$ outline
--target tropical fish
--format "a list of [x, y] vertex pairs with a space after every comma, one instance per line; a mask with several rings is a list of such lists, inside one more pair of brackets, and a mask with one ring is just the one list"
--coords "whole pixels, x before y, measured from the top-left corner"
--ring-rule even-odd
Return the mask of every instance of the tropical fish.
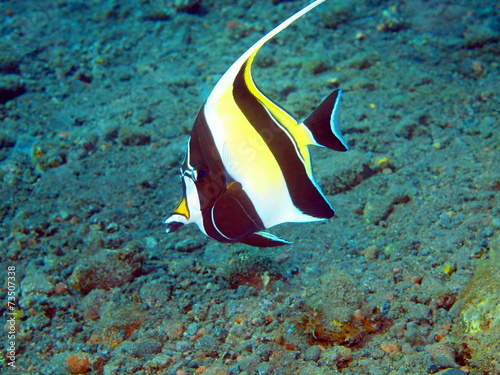
[[326, 220], [334, 216], [334, 211], [314, 179], [308, 146], [317, 145], [340, 151], [346, 151], [348, 147], [339, 130], [339, 105], [342, 91], [336, 90], [328, 96], [310, 116], [300, 123], [261, 92], [253, 81], [251, 69], [256, 54], [264, 44], [296, 20], [324, 1], [317, 0], [290, 17], [259, 40], [230, 67], [218, 82], [197, 115], [187, 146], [187, 152], [180, 171], [184, 194], [179, 204], [163, 222], [168, 225], [166, 232], [173, 232], [183, 225], [195, 223], [205, 235], [222, 242], [240, 242], [259, 247], [278, 246], [291, 243], [263, 230], [284, 222], [305, 222]]

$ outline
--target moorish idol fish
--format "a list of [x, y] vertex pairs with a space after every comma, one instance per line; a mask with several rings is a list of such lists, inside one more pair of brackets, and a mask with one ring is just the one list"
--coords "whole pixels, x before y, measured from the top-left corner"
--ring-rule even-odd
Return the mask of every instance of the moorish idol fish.
[[335, 213], [313, 176], [308, 146], [315, 145], [345, 152], [348, 147], [339, 130], [339, 105], [342, 91], [336, 90], [328, 96], [310, 116], [300, 123], [262, 93], [253, 81], [251, 67], [257, 53], [264, 44], [296, 20], [324, 1], [317, 0], [293, 15], [259, 40], [238, 59], [220, 79], [197, 115], [188, 143], [186, 155], [180, 169], [184, 195], [179, 204], [163, 222], [168, 225], [166, 232], [173, 232], [183, 225], [195, 223], [205, 235], [222, 242], [240, 242], [259, 247], [278, 246], [291, 243], [262, 230], [287, 222], [305, 222], [327, 220]]

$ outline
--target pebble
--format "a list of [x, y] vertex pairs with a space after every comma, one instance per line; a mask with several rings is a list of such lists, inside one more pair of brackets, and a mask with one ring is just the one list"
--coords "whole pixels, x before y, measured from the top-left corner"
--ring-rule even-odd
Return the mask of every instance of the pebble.
[[29, 275], [23, 278], [21, 282], [21, 287], [22, 295], [24, 296], [28, 295], [32, 293], [38, 293], [47, 294], [52, 291], [54, 287], [52, 283], [46, 279], [44, 275], [40, 273], [32, 275]]
[[273, 349], [272, 349], [270, 344], [262, 344], [264, 345], [260, 345], [256, 350], [257, 355], [258, 354], [261, 360], [261, 361], [268, 362], [273, 352]]
[[255, 370], [257, 374], [262, 375], [270, 375], [274, 373], [273, 368], [269, 363], [265, 362], [263, 362], [258, 365]]
[[43, 313], [38, 313], [34, 316], [32, 316], [27, 319], [25, 323], [26, 325], [27, 326], [36, 331], [38, 331], [45, 327], [47, 327], [50, 323], [50, 319]]
[[195, 335], [198, 330], [200, 326], [198, 323], [192, 323], [190, 324], [189, 324], [186, 330], [186, 334], [189, 336]]
[[467, 29], [465, 33], [465, 43], [464, 43], [467, 48], [474, 48], [481, 47], [486, 44], [491, 42], [492, 43], [500, 41], [500, 33], [494, 30], [487, 25], [468, 25]]
[[158, 341], [153, 339], [146, 339], [144, 340], [137, 340], [132, 347], [131, 355], [138, 358], [142, 358], [147, 355], [157, 354], [161, 352], [162, 348], [162, 344]]
[[439, 369], [448, 368], [458, 368], [459, 366], [455, 360], [455, 352], [453, 348], [446, 344], [437, 343], [437, 344], [430, 345], [426, 347], [426, 351], [431, 355], [436, 365]]
[[407, 203], [410, 199], [404, 188], [398, 187], [394, 187], [387, 192], [386, 194], [369, 196], [363, 210], [363, 215], [366, 222], [370, 224], [377, 224], [381, 221], [386, 219], [389, 216], [393, 209], [394, 205], [402, 203]]
[[448, 368], [448, 369], [443, 370], [435, 373], [434, 375], [467, 375], [464, 371], [457, 369], [452, 368]]
[[416, 303], [412, 305], [408, 311], [408, 319], [414, 321], [419, 321], [424, 320], [429, 321], [431, 318], [431, 308], [428, 306], [424, 304], [420, 303]]
[[176, 350], [180, 352], [186, 352], [193, 349], [193, 343], [189, 341], [176, 341]]
[[317, 362], [319, 359], [321, 355], [321, 349], [319, 346], [315, 345], [316, 346], [312, 346], [307, 349], [304, 354], [304, 359], [307, 361], [312, 361]]
[[142, 301], [146, 304], [151, 308], [158, 308], [166, 305], [171, 296], [172, 287], [170, 284], [157, 282], [157, 280], [153, 280], [153, 281], [144, 285], [140, 290], [139, 295]]
[[339, 24], [349, 21], [353, 16], [354, 11], [354, 7], [351, 3], [347, 2], [340, 2], [337, 4], [333, 4], [329, 7], [324, 9], [323, 11], [319, 13], [319, 18], [325, 25], [328, 28], [336, 29]]
[[91, 371], [90, 363], [89, 359], [87, 355], [82, 353], [77, 353], [69, 355], [66, 359], [66, 365], [67, 371], [71, 374], [79, 374], [86, 373]]
[[107, 290], [112, 288], [119, 287], [133, 280], [139, 274], [142, 267], [143, 257], [141, 253], [143, 248], [132, 240], [130, 243], [116, 251], [109, 251], [106, 249], [99, 249], [93, 256], [87, 257], [81, 257], [69, 279], [69, 283], [73, 288], [81, 290], [86, 294], [95, 289], [103, 289]]
[[13, 74], [6, 74], [1, 77], [0, 82], [0, 103], [5, 103], [12, 99], [25, 93], [26, 89], [21, 76]]
[[365, 153], [355, 150], [351, 150], [343, 156], [343, 163], [326, 162], [318, 164], [317, 168], [315, 169], [317, 178], [323, 187], [325, 195], [333, 195], [348, 190], [367, 178], [375, 172], [369, 168], [370, 161], [370, 157]]
[[137, 146], [146, 145], [151, 142], [151, 136], [138, 126], [125, 125], [121, 127], [118, 133], [118, 138], [119, 142], [125, 146]]
[[182, 252], [191, 252], [202, 247], [204, 245], [205, 245], [207, 241], [204, 237], [199, 236], [196, 238], [185, 238], [175, 243], [173, 247], [175, 251]]
[[379, 255], [379, 251], [376, 245], [371, 245], [365, 250], [364, 255], [365, 260], [369, 261], [373, 261], [377, 259]]
[[203, 355], [210, 356], [217, 352], [218, 347], [219, 347], [218, 343], [215, 338], [211, 335], [204, 335], [196, 341], [194, 347], [201, 352], [203, 352]]
[[258, 354], [254, 353], [253, 353], [248, 356], [243, 358], [239, 363], [239, 367], [241, 371], [245, 371], [249, 373], [252, 373], [252, 369], [255, 369], [261, 362], [260, 358], [259, 358]]
[[320, 366], [337, 366], [338, 363], [349, 361], [352, 359], [352, 351], [350, 348], [343, 346], [335, 346], [321, 353], [321, 356], [319, 362]]

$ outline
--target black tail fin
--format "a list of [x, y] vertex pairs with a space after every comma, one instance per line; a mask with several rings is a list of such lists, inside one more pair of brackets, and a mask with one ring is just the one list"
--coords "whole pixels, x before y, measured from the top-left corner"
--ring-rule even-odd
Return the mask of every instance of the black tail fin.
[[339, 109], [340, 101], [342, 92], [339, 88], [331, 93], [307, 119], [303, 123], [311, 132], [317, 144], [338, 151], [346, 151], [348, 147], [345, 141], [342, 137], [339, 127], [340, 120]]

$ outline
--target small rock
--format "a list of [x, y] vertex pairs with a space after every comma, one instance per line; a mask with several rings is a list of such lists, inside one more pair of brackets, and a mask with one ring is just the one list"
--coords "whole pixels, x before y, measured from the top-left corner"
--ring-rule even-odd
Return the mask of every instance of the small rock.
[[319, 362], [318, 362], [320, 366], [326, 366], [330, 367], [333, 366], [337, 366], [337, 367], [343, 363], [348, 362], [352, 360], [352, 350], [347, 347], [343, 346], [336, 346], [323, 352], [321, 355]]
[[38, 313], [34, 316], [29, 317], [26, 321], [26, 325], [30, 327], [33, 331], [38, 331], [46, 327], [50, 324], [50, 319], [43, 313]]
[[342, 86], [350, 90], [364, 90], [371, 91], [375, 90], [378, 86], [377, 83], [370, 79], [366, 77], [362, 76], [354, 76]]
[[414, 303], [408, 311], [407, 316], [409, 320], [418, 322], [425, 321], [429, 321], [431, 318], [431, 308], [428, 306], [424, 304], [420, 303]]
[[410, 322], [406, 325], [406, 329], [404, 332], [404, 337], [407, 341], [409, 343], [414, 346], [416, 345], [420, 345], [425, 344], [427, 336], [429, 332], [426, 332], [431, 328], [427, 325], [424, 326], [418, 325], [414, 322]]
[[204, 321], [206, 320], [208, 315], [209, 307], [200, 303], [195, 303], [197, 304], [194, 304], [191, 311], [192, 311], [194, 318], [198, 321]]
[[200, 4], [200, 0], [175, 0], [170, 2], [172, 7], [177, 11], [180, 12], [187, 12], [189, 13], [194, 11]]
[[377, 259], [379, 254], [379, 251], [376, 245], [371, 245], [365, 250], [364, 255], [365, 260], [369, 261], [373, 261]]
[[386, 31], [395, 32], [403, 30], [409, 26], [407, 22], [401, 18], [397, 11], [392, 9], [388, 10], [384, 10], [382, 13], [383, 18], [383, 22], [377, 26], [377, 31]]
[[353, 14], [354, 8], [351, 3], [347, 2], [340, 2], [331, 6], [323, 11], [319, 13], [320, 20], [324, 23], [327, 28], [337, 28], [339, 24], [346, 22], [352, 18]]
[[0, 131], [0, 149], [7, 148], [15, 147], [16, 141], [15, 137], [7, 133], [2, 131], [1, 133]]
[[[215, 241], [211, 241], [206, 244], [203, 254], [203, 259], [204, 263], [215, 266], [216, 265], [223, 265], [227, 264], [231, 256], [231, 255], [228, 251], [224, 251], [224, 244]], [[198, 245], [203, 246], [200, 242]]]
[[465, 372], [459, 369], [450, 368], [438, 372], [433, 375], [467, 375]]
[[139, 340], [135, 341], [131, 350], [130, 354], [137, 358], [142, 358], [147, 355], [157, 354], [161, 352], [162, 348], [162, 344], [158, 341], [153, 339], [147, 339], [143, 340]]
[[312, 346], [307, 349], [304, 354], [304, 359], [307, 361], [312, 361], [317, 362], [319, 359], [321, 355], [321, 349], [319, 346], [315, 345], [316, 346]]
[[211, 335], [207, 334], [199, 338], [195, 343], [194, 347], [199, 351], [198, 355], [200, 355], [210, 357], [216, 357], [217, 355], [219, 345], [216, 339]]
[[265, 362], [262, 363], [261, 363], [255, 368], [255, 372], [260, 375], [270, 375], [274, 373], [273, 368], [269, 363]]
[[203, 375], [228, 375], [228, 371], [226, 367], [222, 365], [215, 365], [213, 366], [207, 367], [205, 371], [204, 370]]
[[99, 319], [101, 313], [101, 309], [104, 303], [108, 302], [112, 297], [112, 292], [107, 292], [102, 289], [94, 289], [88, 293], [85, 297], [81, 299], [78, 305], [78, 309], [82, 312], [85, 320], [90, 320], [95, 321]]
[[437, 367], [441, 369], [446, 368], [458, 368], [459, 366], [455, 360], [456, 354], [453, 348], [446, 344], [437, 343], [432, 345], [426, 346], [426, 350], [432, 357]]
[[21, 291], [23, 296], [26, 296], [30, 294], [35, 293], [47, 294], [53, 290], [54, 286], [50, 281], [48, 281], [42, 273], [31, 275], [26, 275], [21, 282]]
[[455, 228], [461, 224], [465, 218], [463, 214], [451, 211], [447, 211], [449, 212], [443, 212], [440, 216], [438, 222], [439, 226], [444, 229], [451, 229]]
[[131, 242], [124, 248], [117, 250], [100, 249], [97, 253], [89, 257], [83, 257], [77, 265], [69, 279], [69, 283], [73, 288], [82, 290], [85, 294], [94, 289], [103, 289], [107, 290], [115, 287], [119, 287], [133, 280], [140, 274], [144, 257], [142, 254], [142, 247], [135, 242]]
[[306, 75], [315, 75], [323, 72], [327, 70], [328, 70], [328, 66], [324, 60], [320, 58], [310, 58], [312, 59], [307, 59], [302, 65], [302, 69]]
[[199, 236], [196, 238], [186, 238], [179, 241], [175, 243], [174, 248], [175, 251], [184, 252], [191, 252], [202, 247], [204, 245], [205, 245], [207, 241], [204, 237]]
[[154, 116], [150, 109], [148, 108], [141, 108], [133, 112], [132, 119], [132, 121], [136, 124], [140, 126], [150, 123], [154, 120]]
[[167, 323], [164, 329], [165, 333], [166, 333], [169, 340], [174, 340], [182, 337], [185, 330], [183, 326], [178, 322], [170, 322], [168, 323]]
[[483, 46], [488, 43], [494, 43], [500, 41], [500, 33], [492, 29], [487, 25], [469, 25], [465, 34], [465, 39], [464, 43], [467, 48], [478, 48]]
[[325, 195], [334, 195], [349, 190], [375, 173], [369, 168], [370, 158], [368, 154], [355, 150], [350, 151], [342, 154], [342, 163], [339, 163], [337, 159], [331, 159], [331, 162], [327, 157], [323, 162], [318, 164], [315, 170], [318, 181], [324, 188]]
[[139, 295], [142, 301], [152, 308], [158, 308], [166, 305], [170, 298], [171, 297], [172, 287], [169, 283], [162, 282], [158, 282], [158, 280], [153, 280], [153, 281], [144, 285], [140, 290]]
[[26, 91], [22, 78], [18, 75], [12, 74], [7, 74], [0, 77], [0, 104], [4, 104], [9, 101], [25, 93]]
[[190, 324], [189, 324], [186, 330], [186, 334], [190, 336], [194, 336], [199, 328], [199, 324], [197, 323], [192, 323]]
[[263, 68], [267, 68], [273, 65], [274, 65], [275, 61], [273, 56], [269, 55], [262, 54], [261, 56], [260, 54], [256, 56], [255, 60], [255, 64], [260, 67]]
[[250, 374], [261, 363], [261, 361], [259, 357], [256, 353], [253, 353], [248, 356], [244, 357], [241, 361], [239, 361], [238, 365], [241, 370], [241, 371], [245, 371]]
[[119, 129], [118, 134], [118, 139], [120, 143], [126, 146], [135, 146], [146, 145], [151, 142], [151, 136], [144, 130], [137, 126], [126, 125]]
[[31, 151], [31, 159], [37, 169], [44, 170], [57, 167], [61, 165], [66, 163], [67, 156], [67, 152], [65, 149], [65, 145], [59, 142], [49, 141], [44, 142], [37, 142], [33, 143]]
[[393, 209], [394, 205], [408, 202], [410, 199], [406, 191], [402, 188], [395, 186], [389, 190], [386, 194], [382, 195], [369, 196], [364, 208], [363, 213], [364, 218], [367, 223], [376, 225], [381, 221], [386, 219], [389, 216]]
[[78, 374], [87, 373], [91, 371], [90, 361], [88, 355], [84, 353], [76, 353], [69, 355], [66, 359], [66, 365], [67, 371], [71, 374]]
[[364, 52], [359, 52], [349, 59], [345, 61], [341, 64], [341, 68], [346, 66], [350, 68], [362, 70], [370, 67], [380, 60], [380, 57], [378, 53], [373, 51], [366, 52], [362, 51]]

